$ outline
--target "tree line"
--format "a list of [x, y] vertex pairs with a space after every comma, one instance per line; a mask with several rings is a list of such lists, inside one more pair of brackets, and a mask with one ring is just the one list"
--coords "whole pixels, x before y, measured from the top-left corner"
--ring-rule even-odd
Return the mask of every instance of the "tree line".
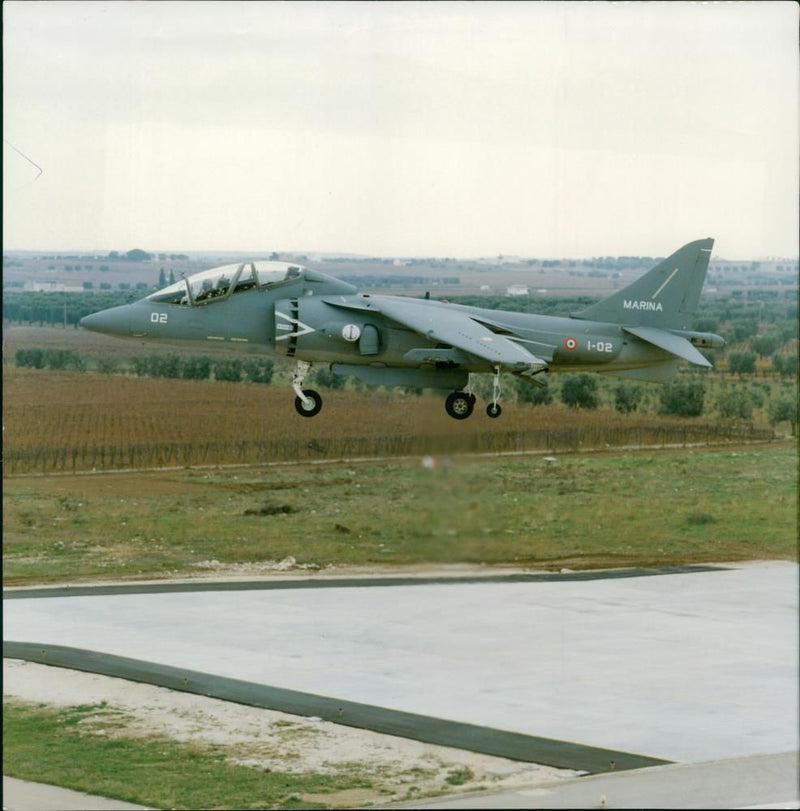
[[[756, 381], [748, 385], [727, 382], [703, 372], [688, 371], [672, 381], [656, 386], [648, 386], [616, 378], [604, 379], [595, 374], [581, 373], [552, 376], [547, 386], [537, 387], [521, 379], [507, 376], [502, 382], [503, 399], [533, 406], [546, 406], [558, 401], [571, 408], [592, 411], [607, 405], [622, 415], [650, 411], [657, 414], [684, 417], [699, 417], [711, 411], [727, 421], [752, 421], [756, 410], [762, 410], [771, 424], [789, 421], [795, 433], [798, 417], [798, 400], [792, 388]], [[19, 348], [13, 358], [17, 367], [111, 374], [129, 373], [141, 377], [271, 384], [277, 367], [272, 359], [260, 357], [214, 359], [204, 355], [181, 355], [174, 353], [155, 353], [133, 357], [125, 361], [116, 357], [100, 356], [89, 361], [74, 350], [63, 349]], [[334, 373], [326, 365], [313, 369], [308, 379], [309, 385], [326, 389], [364, 388], [360, 381]], [[472, 388], [475, 395], [488, 400], [492, 397], [492, 382], [488, 375], [473, 376]], [[406, 389], [411, 394], [423, 394], [421, 389]], [[279, 370], [286, 374], [286, 364], [279, 361]]]
[[[116, 374], [130, 370], [136, 376], [174, 379], [201, 380], [213, 379], [218, 381], [243, 382], [267, 384], [271, 383], [274, 371], [274, 363], [271, 359], [259, 358], [247, 358], [215, 359], [205, 356], [183, 356], [173, 353], [166, 353], [132, 357], [129, 368], [118, 358], [105, 356], [97, 358], [94, 364], [94, 371], [103, 374]], [[15, 366], [40, 369], [67, 370], [82, 372], [89, 371], [89, 364], [85, 358], [73, 350], [64, 349], [20, 348], [15, 352]]]

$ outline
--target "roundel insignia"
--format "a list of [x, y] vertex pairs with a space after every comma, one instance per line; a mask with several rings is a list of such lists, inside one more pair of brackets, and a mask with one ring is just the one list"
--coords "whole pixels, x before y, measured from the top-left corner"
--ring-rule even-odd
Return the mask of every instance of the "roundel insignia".
[[564, 341], [564, 345], [567, 350], [572, 351], [576, 349], [578, 345], [577, 340], [573, 337], [567, 337]]
[[347, 324], [342, 329], [342, 337], [349, 342], [355, 342], [360, 338], [361, 332], [360, 328], [354, 324]]

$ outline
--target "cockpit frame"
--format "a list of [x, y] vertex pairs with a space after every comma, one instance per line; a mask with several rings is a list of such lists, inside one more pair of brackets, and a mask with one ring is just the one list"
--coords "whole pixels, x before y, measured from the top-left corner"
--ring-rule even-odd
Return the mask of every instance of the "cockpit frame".
[[242, 263], [221, 266], [196, 273], [189, 276], [182, 275], [180, 280], [147, 296], [149, 300], [156, 303], [183, 306], [201, 306], [226, 300], [233, 294], [253, 289], [267, 289], [287, 281], [296, 279], [304, 273], [305, 267], [295, 264], [270, 261], [251, 261]]

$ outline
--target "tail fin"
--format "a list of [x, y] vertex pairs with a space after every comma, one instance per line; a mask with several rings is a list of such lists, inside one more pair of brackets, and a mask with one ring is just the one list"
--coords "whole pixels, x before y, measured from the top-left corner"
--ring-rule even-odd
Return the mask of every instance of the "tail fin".
[[714, 240], [709, 238], [688, 243], [630, 285], [582, 311], [572, 314], [573, 318], [585, 320], [606, 321], [627, 325], [687, 330], [691, 328], [693, 316], [696, 310], [706, 274]]

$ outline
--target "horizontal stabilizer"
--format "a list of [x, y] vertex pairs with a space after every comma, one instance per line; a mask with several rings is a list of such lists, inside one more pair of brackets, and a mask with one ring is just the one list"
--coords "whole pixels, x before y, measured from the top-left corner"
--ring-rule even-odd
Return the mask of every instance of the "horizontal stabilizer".
[[660, 329], [649, 327], [623, 327], [624, 331], [661, 349], [699, 366], [712, 367], [712, 365], [688, 340], [672, 333]]

